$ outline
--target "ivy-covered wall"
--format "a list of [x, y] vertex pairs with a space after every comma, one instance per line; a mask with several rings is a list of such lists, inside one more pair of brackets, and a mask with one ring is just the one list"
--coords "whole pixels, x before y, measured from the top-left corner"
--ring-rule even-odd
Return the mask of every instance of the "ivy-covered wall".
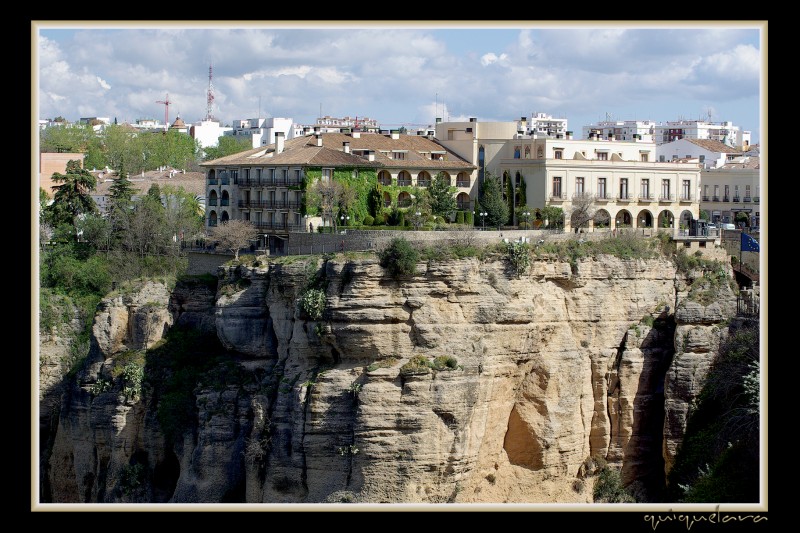
[[[351, 188], [355, 191], [355, 201], [346, 214], [356, 224], [360, 224], [366, 216], [370, 214], [369, 203], [370, 192], [378, 186], [377, 177], [377, 171], [373, 169], [355, 168], [338, 168], [333, 171], [333, 180], [344, 184]], [[304, 193], [310, 185], [322, 177], [322, 167], [305, 169], [305, 176], [300, 188]], [[301, 215], [320, 216], [319, 208], [306, 205], [306, 194], [302, 196]]]

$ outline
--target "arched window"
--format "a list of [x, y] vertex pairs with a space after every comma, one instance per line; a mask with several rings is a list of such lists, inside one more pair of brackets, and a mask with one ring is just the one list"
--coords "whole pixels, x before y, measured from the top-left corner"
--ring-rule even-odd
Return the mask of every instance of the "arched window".
[[209, 214], [208, 221], [208, 226], [213, 227], [217, 226], [218, 221], [217, 214], [215, 210], [211, 210]]
[[217, 206], [218, 204], [218, 196], [216, 190], [212, 189], [209, 194], [208, 203], [209, 206]]

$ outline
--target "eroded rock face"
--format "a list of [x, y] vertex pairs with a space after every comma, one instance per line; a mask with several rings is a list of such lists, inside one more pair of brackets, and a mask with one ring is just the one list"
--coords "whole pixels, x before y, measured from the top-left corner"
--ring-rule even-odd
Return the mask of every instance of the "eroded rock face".
[[[591, 502], [591, 490], [576, 482], [586, 459], [597, 454], [622, 467], [625, 481], [663, 475], [662, 436], [679, 404], [700, 389], [683, 390], [663, 377], [682, 382], [683, 352], [677, 353], [684, 323], [676, 331], [671, 310], [680, 289], [673, 264], [666, 260], [622, 260], [606, 257], [577, 263], [534, 261], [530, 273], [518, 278], [503, 260], [483, 262], [473, 258], [418, 265], [416, 276], [392, 280], [374, 259], [319, 261], [327, 305], [320, 320], [311, 320], [297, 301], [312, 281], [305, 263], [222, 269], [220, 286], [212, 307], [207, 294], [190, 299], [179, 285], [172, 297], [173, 322], [164, 315], [162, 324], [214, 325], [224, 354], [237, 370], [221, 365], [194, 388], [193, 429], [176, 442], [166, 443], [153, 412], [158, 399], [145, 389], [138, 400], [107, 393], [92, 396], [88, 389], [110, 365], [99, 355], [89, 365], [62, 418], [50, 468], [53, 501], [125, 501], [222, 502]], [[132, 320], [115, 306], [98, 314], [98, 355], [135, 341], [116, 321]], [[141, 492], [120, 490], [120, 480], [138, 462], [146, 464]], [[439, 369], [403, 367], [416, 355], [439, 361]], [[713, 340], [687, 332], [688, 347], [714, 349]], [[701, 312], [707, 325], [714, 315], [714, 310]], [[646, 315], [657, 320], [652, 326], [641, 322]]]

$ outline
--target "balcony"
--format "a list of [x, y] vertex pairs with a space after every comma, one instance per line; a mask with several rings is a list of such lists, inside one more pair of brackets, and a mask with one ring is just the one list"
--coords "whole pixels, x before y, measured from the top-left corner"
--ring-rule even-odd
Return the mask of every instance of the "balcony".
[[400, 186], [411, 186], [411, 180], [398, 180], [397, 185]]
[[681, 196], [679, 199], [680, 202], [691, 202], [692, 200], [692, 195], [687, 193], [682, 195]]
[[417, 185], [417, 186], [422, 187], [429, 187], [431, 182], [429, 181], [431, 180], [418, 180]]
[[735, 195], [732, 199], [732, 202], [736, 203], [740, 202], [740, 197], [736, 196]]
[[710, 201], [710, 197], [707, 195], [703, 195], [702, 197], [702, 201], [705, 202], [706, 202]]
[[470, 202], [457, 202], [457, 208], [458, 210], [467, 211], [471, 209], [470, 204]]
[[217, 203], [217, 199], [209, 199], [207, 205], [210, 206], [217, 206], [218, 202]]
[[725, 202], [730, 202], [730, 197], [728, 196], [724, 196], [722, 201]]
[[760, 202], [760, 198], [759, 196], [755, 196], [754, 198], [753, 196], [753, 201], [754, 203], [758, 203]]
[[714, 202], [718, 202], [720, 201], [720, 197], [715, 195], [715, 196], [712, 197], [712, 201]]
[[557, 193], [552, 193], [550, 196], [550, 200], [553, 201], [560, 202], [565, 200], [565, 199], [561, 192], [555, 192]]
[[607, 202], [614, 199], [603, 192], [601, 192], [603, 193], [598, 193], [598, 194], [595, 199], [595, 201], [600, 202]]
[[674, 201], [675, 197], [674, 195], [670, 194], [661, 194], [659, 197], [659, 202], [665, 203]]
[[617, 199], [618, 202], [628, 202], [632, 200], [631, 196], [629, 193], [625, 192], [624, 193], [620, 193], [620, 194]]
[[216, 178], [212, 178], [214, 179], [209, 179], [208, 182], [209, 185], [218, 185], [218, 179]]
[[752, 197], [746, 196], [745, 196], [743, 201], [748, 203], [753, 201], [757, 202], [758, 201], [758, 197], [754, 197], [756, 198], [754, 201]]
[[221, 178], [220, 181], [220, 185], [228, 185], [230, 184], [230, 180], [227, 178]]
[[644, 193], [640, 193], [639, 196], [639, 201], [642, 202], [648, 202], [653, 200], [654, 198], [653, 194], [646, 192]]
[[229, 199], [224, 198], [220, 200], [220, 206], [229, 206]]
[[470, 186], [469, 181], [457, 181], [456, 184], [457, 187], [468, 187]]

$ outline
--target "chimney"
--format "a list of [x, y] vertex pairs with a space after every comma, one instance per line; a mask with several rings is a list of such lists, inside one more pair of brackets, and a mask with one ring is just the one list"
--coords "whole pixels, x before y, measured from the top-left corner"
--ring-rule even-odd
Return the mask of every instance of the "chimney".
[[367, 157], [368, 161], [374, 161], [375, 159], [375, 151], [373, 150], [368, 150], [367, 153]]
[[614, 141], [615, 139], [615, 134], [613, 133], [609, 133], [608, 136], [608, 140], [610, 141]]
[[322, 142], [322, 135], [319, 133], [315, 133], [316, 142], [316, 146], [320, 147], [323, 145]]
[[276, 146], [275, 150], [276, 154], [281, 154], [284, 150], [284, 140], [285, 134], [282, 132], [276, 132], [275, 135], [275, 140]]
[[442, 122], [442, 118], [441, 117], [437, 117], [435, 120], [435, 121], [437, 124]]
[[566, 138], [567, 140], [571, 140], [573, 135], [573, 132], [571, 131], [566, 131]]
[[314, 133], [316, 134], [320, 132], [320, 126], [314, 126]]
[[392, 130], [391, 133], [391, 139], [398, 140], [399, 138], [399, 131], [397, 130]]
[[349, 154], [350, 152], [350, 143], [348, 142], [343, 142], [343, 152]]
[[360, 131], [353, 131], [352, 134], [352, 138], [360, 138]]
[[477, 118], [475, 117], [470, 117], [469, 122], [477, 122]]

